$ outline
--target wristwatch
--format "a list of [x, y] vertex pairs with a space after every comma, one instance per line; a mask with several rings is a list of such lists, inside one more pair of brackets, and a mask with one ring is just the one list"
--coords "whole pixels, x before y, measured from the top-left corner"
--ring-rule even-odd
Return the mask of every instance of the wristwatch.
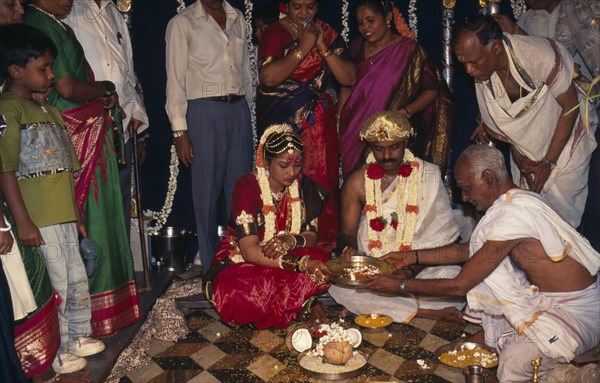
[[173, 134], [173, 139], [176, 139], [186, 134], [186, 131], [184, 130], [180, 130], [182, 131], [174, 131]]
[[405, 293], [405, 280], [401, 280], [400, 283], [399, 288], [400, 286], [400, 291], [401, 293]]
[[551, 162], [547, 157], [543, 157], [541, 160], [542, 163], [550, 167], [551, 171], [552, 170], [556, 167], [556, 164]]

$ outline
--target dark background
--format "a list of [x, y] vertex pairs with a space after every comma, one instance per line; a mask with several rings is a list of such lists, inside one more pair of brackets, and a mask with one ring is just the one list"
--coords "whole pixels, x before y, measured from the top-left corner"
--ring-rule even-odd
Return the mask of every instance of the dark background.
[[[148, 157], [142, 168], [143, 205], [145, 209], [157, 210], [161, 208], [166, 194], [168, 178], [169, 151], [172, 143], [170, 126], [165, 110], [165, 91], [166, 83], [165, 60], [165, 32], [168, 21], [175, 15], [178, 4], [177, 0], [133, 0], [132, 35], [135, 67], [143, 88], [146, 108], [150, 119], [150, 136], [147, 141]], [[472, 79], [465, 73], [463, 67], [455, 61], [453, 87], [455, 111], [452, 144], [452, 165], [460, 151], [470, 144], [469, 137], [475, 126], [477, 107]], [[417, 2], [418, 40], [435, 62], [441, 65], [442, 49], [441, 0], [422, 0]], [[177, 192], [172, 213], [166, 225], [195, 229], [192, 204], [190, 176], [188, 168], [180, 167]], [[342, 29], [341, 10], [342, 0], [320, 0], [318, 17], [331, 24], [339, 33]], [[478, 11], [478, 0], [458, 0], [455, 12], [455, 19], [458, 23], [468, 16]], [[350, 0], [350, 40], [357, 36], [357, 32], [353, 5], [356, 1]], [[408, 0], [396, 1], [396, 4], [408, 22]], [[502, 13], [513, 16], [509, 1], [506, 0], [501, 3]], [[230, 4], [244, 11], [244, 0], [229, 0]], [[259, 0], [253, 2], [255, 9], [273, 1]], [[190, 5], [196, 0], [187, 0], [185, 4]], [[594, 231], [598, 226], [597, 217]]]

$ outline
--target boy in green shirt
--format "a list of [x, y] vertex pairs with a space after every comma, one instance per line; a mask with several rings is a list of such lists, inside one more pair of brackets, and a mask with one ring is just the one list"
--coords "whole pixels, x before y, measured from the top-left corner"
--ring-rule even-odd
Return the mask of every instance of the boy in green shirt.
[[60, 113], [56, 108], [36, 102], [33, 95], [47, 93], [51, 87], [53, 79], [52, 64], [57, 49], [50, 39], [38, 29], [24, 25], [3, 26], [0, 41], [0, 76], [6, 79], [6, 93], [0, 96], [0, 132], [0, 175], [2, 191], [16, 223], [18, 236], [25, 246], [39, 246], [43, 253], [52, 284], [61, 299], [59, 310], [61, 344], [53, 368], [60, 373], [69, 373], [84, 369], [87, 363], [83, 357], [95, 354], [104, 350], [104, 343], [89, 337], [91, 313], [88, 282], [84, 265], [79, 253], [78, 233], [85, 237], [86, 232], [75, 202], [73, 182], [73, 173], [81, 168]]

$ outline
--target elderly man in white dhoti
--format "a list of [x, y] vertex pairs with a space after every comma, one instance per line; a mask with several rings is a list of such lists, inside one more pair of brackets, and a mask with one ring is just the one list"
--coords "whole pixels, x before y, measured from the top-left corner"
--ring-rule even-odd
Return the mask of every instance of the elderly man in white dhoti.
[[[343, 257], [362, 252], [373, 257], [380, 257], [392, 251], [431, 248], [453, 243], [459, 237], [459, 230], [451, 209], [450, 201], [441, 181], [440, 171], [437, 166], [417, 158], [406, 146], [408, 139], [414, 133], [409, 121], [401, 112], [390, 111], [376, 113], [367, 120], [360, 134], [361, 139], [370, 144], [370, 153], [363, 168], [357, 170], [346, 180], [342, 190], [341, 207], [341, 227], [337, 246], [344, 251]], [[359, 293], [352, 289], [333, 286], [329, 290], [330, 295], [340, 304], [355, 314], [376, 313], [390, 315], [395, 322], [408, 323], [414, 316], [455, 321], [462, 321], [461, 309], [465, 306], [464, 298], [402, 296], [384, 296], [364, 291]], [[460, 266], [428, 267], [414, 266], [399, 272], [405, 277], [428, 278], [451, 278], [458, 274]]]
[[564, 46], [549, 39], [539, 37], [503, 34], [497, 22], [490, 16], [477, 15], [467, 19], [455, 36], [454, 53], [474, 80], [482, 123], [472, 135], [486, 142], [492, 137], [510, 144], [511, 150], [513, 179], [520, 185], [544, 196], [550, 205], [573, 227], [579, 226], [586, 201], [590, 155], [596, 147], [593, 128], [586, 127], [580, 113], [586, 106], [576, 107], [580, 100], [573, 84], [573, 60]]
[[[541, 355], [543, 359], [540, 371], [542, 376], [560, 363], [569, 361], [596, 346], [600, 340], [600, 297], [598, 272], [600, 268], [600, 254], [591, 247], [590, 243], [565, 221], [537, 194], [517, 188], [509, 177], [500, 151], [485, 145], [474, 145], [466, 149], [458, 159], [455, 174], [464, 202], [469, 201], [480, 211], [486, 213], [475, 228], [469, 244], [454, 244], [437, 249], [420, 250], [418, 256], [420, 264], [450, 264], [465, 262], [460, 273], [453, 279], [421, 280], [405, 280], [396, 276], [379, 276], [363, 287], [380, 293], [399, 294], [446, 294], [450, 296], [467, 295], [468, 309], [465, 318], [481, 323], [484, 330], [485, 343], [499, 350], [500, 360], [498, 376], [500, 382], [529, 382], [533, 372], [531, 361]], [[415, 251], [385, 257], [397, 267], [405, 267], [416, 261]]]

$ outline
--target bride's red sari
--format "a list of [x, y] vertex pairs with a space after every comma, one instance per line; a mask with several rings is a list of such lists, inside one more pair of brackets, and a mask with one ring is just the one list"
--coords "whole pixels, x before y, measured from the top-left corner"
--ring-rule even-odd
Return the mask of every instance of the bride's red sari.
[[[264, 220], [259, 186], [255, 173], [249, 173], [239, 179], [234, 190], [230, 224], [226, 235], [219, 245], [210, 271], [204, 279], [203, 291], [206, 297], [213, 305], [225, 323], [234, 322], [242, 325], [251, 324], [259, 330], [272, 327], [285, 328], [296, 318], [307, 302], [328, 289], [328, 284], [318, 285], [312, 282], [306, 274], [294, 272], [279, 268], [256, 265], [243, 260], [238, 245], [239, 238], [250, 235], [258, 235], [261, 242], [264, 237]], [[302, 231], [316, 231], [316, 218], [327, 195], [310, 178], [303, 176], [300, 185], [300, 195], [303, 200], [304, 209]], [[276, 232], [289, 231], [291, 214], [289, 193], [286, 193], [279, 205], [276, 223]], [[314, 259], [326, 262], [330, 256], [324, 251], [317, 248], [300, 248], [289, 252], [298, 258], [307, 255]]]

